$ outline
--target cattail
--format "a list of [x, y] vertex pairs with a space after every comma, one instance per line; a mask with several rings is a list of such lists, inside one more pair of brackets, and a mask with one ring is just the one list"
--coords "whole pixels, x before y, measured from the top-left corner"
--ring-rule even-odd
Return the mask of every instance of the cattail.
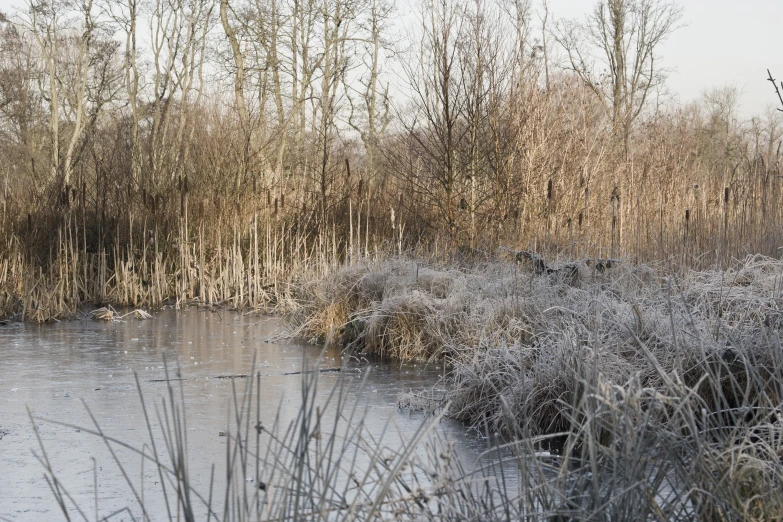
[[685, 219], [687, 225], [690, 219], [690, 211], [691, 210], [687, 209], [685, 211]]
[[363, 194], [363, 179], [360, 179], [358, 185], [358, 198], [361, 199]]
[[729, 201], [729, 196], [730, 192], [729, 187], [725, 187], [724, 192], [724, 204], [727, 205], [728, 205]]
[[188, 178], [186, 175], [184, 178], [184, 193], [187, 194], [188, 194], [189, 190]]
[[581, 230], [583, 223], [583, 213], [581, 210], [578, 215], [578, 226]]
[[274, 202], [274, 208], [273, 215], [277, 215], [278, 211], [278, 199], [279, 198], [275, 197]]
[[547, 199], [551, 202], [553, 195], [553, 182], [551, 178], [548, 180], [547, 193]]
[[283, 210], [284, 210], [285, 206], [285, 196], [284, 192], [281, 192], [280, 201], [280, 209]]
[[184, 181], [180, 176], [180, 215], [184, 216], [185, 212], [186, 202], [186, 194], [187, 190], [186, 183], [186, 177]]

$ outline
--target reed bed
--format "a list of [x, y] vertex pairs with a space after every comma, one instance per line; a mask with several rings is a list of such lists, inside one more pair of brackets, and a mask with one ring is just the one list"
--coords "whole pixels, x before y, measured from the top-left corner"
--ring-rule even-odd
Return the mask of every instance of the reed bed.
[[220, 224], [208, 233], [205, 219], [201, 219], [195, 239], [183, 225], [175, 234], [131, 224], [115, 235], [111, 245], [87, 239], [82, 225], [75, 222], [62, 223], [48, 248], [48, 257], [43, 257], [39, 249], [30, 247], [13, 234], [0, 249], [0, 318], [42, 323], [75, 317], [79, 312], [96, 307], [158, 308], [164, 305], [180, 307], [191, 305], [274, 312], [292, 277], [307, 270], [314, 278], [342, 262], [340, 246], [331, 242], [338, 240], [321, 231], [292, 229], [256, 219], [246, 226]]

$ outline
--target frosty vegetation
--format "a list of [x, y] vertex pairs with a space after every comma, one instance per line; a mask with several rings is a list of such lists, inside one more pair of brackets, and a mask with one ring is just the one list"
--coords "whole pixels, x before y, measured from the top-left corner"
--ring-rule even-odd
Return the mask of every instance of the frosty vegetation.
[[[606, 495], [605, 509], [633, 509], [627, 496], [640, 495], [650, 513], [673, 508], [657, 497], [663, 484], [678, 491], [672, 496], [701, 514], [702, 519], [759, 520], [780, 511], [783, 445], [780, 403], [783, 396], [783, 354], [778, 333], [783, 324], [780, 310], [783, 261], [753, 255], [725, 270], [687, 271], [681, 277], [661, 278], [655, 267], [618, 263], [602, 272], [580, 263], [576, 277], [571, 273], [537, 274], [508, 263], [489, 263], [451, 270], [408, 260], [354, 265], [294, 288], [292, 310], [298, 336], [343, 344], [349, 349], [389, 357], [412, 358], [449, 366], [450, 390], [443, 399], [425, 391], [402, 396], [401, 407], [425, 408], [446, 407], [446, 414], [464, 420], [480, 434], [500, 434], [513, 440], [546, 442], [545, 447], [562, 447], [563, 455], [577, 457], [611, 469], [609, 485], [603, 474], [591, 495]], [[566, 463], [560, 470], [567, 482], [585, 480], [569, 477]], [[626, 511], [621, 519], [632, 519]]]

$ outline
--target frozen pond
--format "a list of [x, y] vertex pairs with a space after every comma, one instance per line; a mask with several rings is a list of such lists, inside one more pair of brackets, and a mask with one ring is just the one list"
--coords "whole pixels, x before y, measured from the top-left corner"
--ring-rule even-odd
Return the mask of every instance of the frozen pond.
[[[173, 374], [177, 361], [182, 370], [187, 416], [187, 432], [191, 474], [196, 485], [206, 489], [212, 464], [219, 475], [225, 458], [227, 414], [230, 402], [232, 380], [216, 377], [249, 373], [255, 353], [261, 375], [262, 419], [270, 425], [280, 405], [283, 420], [293, 418], [301, 403], [301, 375], [283, 375], [301, 370], [304, 360], [314, 362], [322, 349], [278, 340], [281, 330], [279, 319], [220, 312], [163, 310], [155, 313], [152, 320], [103, 323], [87, 320], [45, 325], [8, 324], [0, 329], [0, 520], [27, 521], [59, 520], [63, 518], [44, 478], [43, 468], [31, 452], [39, 447], [25, 406], [37, 417], [93, 428], [82, 399], [94, 414], [105, 433], [139, 448], [149, 440], [134, 379], [137, 372], [147, 404], [159, 403], [167, 384], [156, 381], [164, 378], [163, 353]], [[95, 519], [95, 496], [101, 518], [128, 505], [135, 512], [133, 497], [101, 439], [82, 431], [43, 421], [38, 423], [38, 430], [57, 475], [90, 519]], [[351, 366], [371, 371], [360, 399], [370, 401], [369, 427], [380, 435], [413, 434], [425, 416], [399, 412], [395, 402], [400, 391], [425, 388], [436, 384], [443, 370], [414, 364], [351, 361]], [[468, 460], [482, 451], [482, 443], [465, 435], [465, 427], [445, 419], [438, 427]], [[339, 377], [338, 373], [321, 373], [318, 394], [327, 394]], [[339, 349], [329, 350], [320, 367], [339, 367], [342, 363]], [[140, 476], [139, 459], [120, 451], [134, 480]], [[146, 469], [144, 475], [149, 499], [154, 496], [155, 473]], [[348, 391], [358, 396], [361, 371], [356, 371]], [[164, 519], [163, 508], [152, 499], [153, 520], [156, 508]], [[383, 430], [391, 417], [393, 430]], [[110, 520], [131, 519], [120, 514]], [[236, 379], [239, 390], [246, 380]], [[94, 466], [97, 473], [97, 495], [95, 489]]]

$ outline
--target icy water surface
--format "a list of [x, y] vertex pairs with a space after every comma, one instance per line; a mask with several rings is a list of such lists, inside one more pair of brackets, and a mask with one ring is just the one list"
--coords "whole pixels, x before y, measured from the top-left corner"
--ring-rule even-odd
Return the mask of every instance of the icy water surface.
[[[39, 446], [25, 407], [37, 417], [93, 428], [85, 403], [91, 409], [105, 433], [139, 448], [149, 440], [134, 379], [136, 371], [148, 404], [159, 403], [166, 390], [164, 368], [164, 352], [171, 369], [178, 362], [182, 372], [187, 414], [187, 431], [191, 475], [206, 495], [211, 467], [220, 474], [225, 459], [227, 414], [230, 401], [232, 380], [216, 377], [249, 373], [255, 353], [261, 375], [262, 419], [270, 426], [280, 405], [283, 418], [294, 418], [301, 401], [301, 375], [283, 375], [301, 370], [304, 361], [315, 361], [321, 348], [277, 340], [281, 331], [279, 319], [197, 310], [178, 311], [162, 310], [146, 321], [132, 320], [116, 323], [101, 323], [87, 320], [37, 326], [16, 324], [0, 326], [0, 520], [40, 522], [63, 519], [44, 478], [43, 469], [32, 453]], [[91, 520], [95, 518], [95, 497], [101, 518], [126, 506], [137, 512], [133, 497], [102, 441], [86, 432], [41, 420], [36, 426], [54, 470]], [[425, 388], [437, 383], [442, 370], [410, 364], [352, 362], [353, 367], [371, 368], [367, 383], [360, 396], [370, 404], [369, 430], [412, 435], [425, 419], [421, 416], [398, 412], [395, 402], [400, 391]], [[466, 436], [464, 426], [443, 420], [438, 427], [467, 459], [483, 450], [481, 443]], [[163, 518], [163, 506], [150, 499], [154, 496], [156, 474], [149, 469], [144, 471], [147, 500]], [[318, 392], [325, 397], [338, 379], [338, 373], [321, 373]], [[120, 450], [133, 480], [141, 482], [139, 460]], [[340, 367], [340, 350], [329, 350], [320, 367]], [[354, 378], [349, 391], [358, 396], [360, 379]], [[110, 520], [131, 519], [120, 514]], [[390, 418], [394, 430], [385, 429]], [[235, 380], [240, 389], [245, 380]]]

